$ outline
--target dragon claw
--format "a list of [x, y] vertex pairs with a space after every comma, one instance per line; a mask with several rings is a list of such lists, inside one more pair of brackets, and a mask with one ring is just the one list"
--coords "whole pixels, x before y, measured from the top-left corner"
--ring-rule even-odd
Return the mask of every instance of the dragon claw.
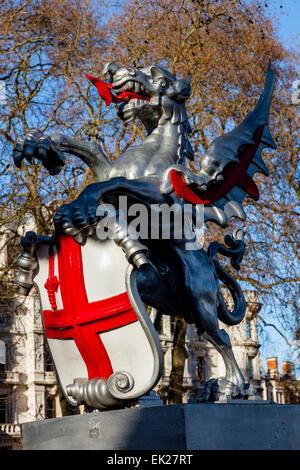
[[200, 402], [218, 402], [228, 398], [231, 399], [249, 399], [247, 398], [255, 395], [255, 387], [249, 383], [245, 383], [239, 386], [224, 377], [220, 377], [220, 378], [208, 380], [205, 384], [200, 395]]
[[57, 147], [54, 141], [52, 141], [51, 137], [43, 134], [40, 130], [34, 129], [27, 134], [24, 138], [18, 139], [14, 148], [13, 155], [14, 163], [17, 168], [21, 168], [22, 160], [27, 160], [30, 164], [34, 158], [35, 158], [41, 161], [43, 165], [51, 175], [57, 175], [65, 164], [65, 158], [62, 152]]

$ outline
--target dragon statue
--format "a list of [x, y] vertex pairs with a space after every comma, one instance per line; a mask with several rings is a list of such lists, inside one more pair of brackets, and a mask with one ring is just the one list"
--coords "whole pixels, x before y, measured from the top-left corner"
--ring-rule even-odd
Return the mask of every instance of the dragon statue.
[[[190, 170], [188, 162], [195, 158], [188, 136], [192, 132], [184, 103], [191, 95], [190, 77], [179, 79], [158, 65], [141, 68], [122, 67], [112, 62], [104, 65], [104, 72], [108, 78], [106, 82], [88, 75], [88, 79], [94, 84], [107, 105], [118, 103], [118, 117], [126, 123], [140, 118], [148, 135], [141, 144], [124, 152], [114, 161], [109, 161], [97, 142], [83, 143], [58, 133], [45, 135], [36, 129], [17, 141], [13, 156], [16, 167], [20, 167], [24, 158], [31, 162], [33, 157], [39, 159], [52, 176], [58, 174], [65, 164], [64, 153], [75, 155], [88, 165], [96, 181], [87, 186], [75, 201], [61, 206], [54, 217], [55, 234], [67, 234], [83, 247], [89, 237], [94, 236], [100, 217], [97, 211], [102, 204], [111, 204], [119, 211], [118, 196], [127, 196], [130, 204], [142, 203], [147, 206], [166, 204], [170, 207], [175, 203], [182, 207], [188, 203], [193, 209], [190, 226], [193, 237], [192, 241], [197, 245], [197, 234], [193, 225], [196, 209], [202, 207], [205, 222], [210, 221], [225, 229], [231, 218], [245, 220], [246, 216], [242, 206], [243, 199], [248, 197], [258, 200], [259, 192], [252, 176], [257, 172], [268, 175], [268, 171], [260, 152], [265, 148], [277, 148], [268, 127], [270, 105], [275, 81], [275, 72], [269, 65], [263, 92], [253, 111], [233, 130], [213, 140], [200, 160], [199, 171]], [[236, 397], [247, 397], [253, 392], [245, 380], [233, 354], [229, 335], [219, 327], [218, 319], [227, 325], [235, 325], [241, 322], [245, 314], [246, 305], [243, 293], [237, 281], [218, 262], [218, 253], [229, 258], [233, 267], [238, 270], [245, 251], [244, 232], [240, 229], [225, 237], [225, 245], [218, 242], [211, 243], [207, 251], [198, 245], [196, 249], [187, 249], [188, 241], [185, 236], [153, 239], [130, 238], [124, 231], [125, 227], [121, 215], [116, 223], [117, 243], [126, 254], [128, 261], [136, 267], [136, 279], [138, 291], [143, 302], [167, 315], [183, 315], [187, 323], [194, 323], [198, 332], [216, 348], [223, 358], [226, 369], [226, 377], [210, 380], [205, 387], [205, 398], [214, 401], [219, 393]], [[220, 281], [228, 288], [233, 299], [232, 310], [227, 306], [218, 285]]]

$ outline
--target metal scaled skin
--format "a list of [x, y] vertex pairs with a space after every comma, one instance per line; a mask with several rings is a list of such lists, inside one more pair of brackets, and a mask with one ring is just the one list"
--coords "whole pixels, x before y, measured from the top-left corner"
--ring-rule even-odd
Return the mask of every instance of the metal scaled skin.
[[[183, 206], [186, 201], [204, 206], [204, 219], [225, 227], [232, 216], [244, 221], [246, 217], [241, 203], [245, 197], [258, 198], [258, 191], [252, 177], [257, 171], [267, 175], [268, 171], [261, 157], [261, 150], [266, 147], [276, 148], [268, 127], [269, 113], [275, 78], [273, 68], [268, 68], [264, 90], [254, 110], [232, 131], [214, 140], [200, 161], [200, 168], [197, 174], [188, 168], [187, 161], [193, 159], [193, 150], [189, 141], [191, 130], [184, 102], [190, 97], [190, 77], [179, 79], [157, 65], [135, 69], [110, 63], [105, 65], [104, 70], [109, 76], [109, 86], [89, 76], [107, 103], [118, 102], [118, 115], [125, 123], [140, 118], [148, 134], [142, 144], [123, 153], [113, 162], [108, 161], [99, 144], [85, 144], [60, 134], [45, 136], [36, 130], [19, 140], [14, 151], [14, 162], [19, 167], [24, 158], [30, 161], [34, 156], [41, 160], [51, 174], [58, 174], [65, 162], [63, 153], [68, 152], [80, 158], [90, 167], [96, 182], [88, 186], [75, 201], [60, 208], [54, 218], [56, 234], [63, 232], [73, 236], [78, 243], [84, 244], [87, 237], [93, 233], [97, 220], [96, 211], [100, 202], [116, 204], [116, 196], [126, 195], [131, 203], [141, 202], [146, 205], [179, 203]], [[119, 236], [118, 243], [125, 252], [129, 261], [138, 268], [136, 274], [138, 290], [143, 301], [168, 315], [183, 315], [187, 321], [196, 325], [198, 330], [220, 353], [226, 366], [226, 377], [220, 380], [209, 381], [205, 389], [205, 399], [214, 400], [221, 394], [246, 397], [252, 392], [247, 385], [235, 359], [228, 334], [218, 326], [218, 318], [228, 325], [234, 325], [242, 321], [245, 313], [245, 299], [237, 281], [222, 268], [217, 257], [218, 252], [230, 258], [234, 268], [238, 269], [245, 251], [244, 234], [240, 231], [225, 237], [226, 246], [215, 242], [208, 249], [186, 250], [186, 239], [156, 240], [147, 239], [134, 242]], [[223, 281], [230, 291], [234, 301], [233, 310], [229, 310], [218, 288], [218, 280]], [[132, 248], [135, 253], [143, 253], [139, 263], [135, 262], [131, 255]], [[145, 246], [149, 254], [148, 258], [143, 255]]]

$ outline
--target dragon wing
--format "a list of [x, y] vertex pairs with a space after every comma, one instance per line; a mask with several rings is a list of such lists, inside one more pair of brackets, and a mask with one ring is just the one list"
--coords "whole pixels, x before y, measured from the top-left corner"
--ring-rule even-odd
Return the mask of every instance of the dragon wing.
[[266, 148], [276, 149], [277, 147], [271, 135], [269, 128], [269, 114], [275, 80], [275, 73], [270, 65], [267, 71], [264, 90], [254, 110], [247, 115], [243, 122], [230, 132], [215, 139], [209, 146], [200, 163], [200, 172], [196, 174], [184, 166], [176, 165], [170, 168], [168, 174], [168, 180], [171, 184], [165, 184], [164, 192], [169, 192], [171, 187], [181, 197], [189, 202], [204, 205], [204, 220], [214, 222], [222, 227], [226, 227], [230, 218], [235, 217], [245, 221], [246, 216], [242, 206], [243, 198], [250, 197], [257, 200], [259, 196], [259, 191], [256, 184], [252, 178], [254, 174], [258, 172], [267, 176], [269, 173], [261, 154], [262, 150]]

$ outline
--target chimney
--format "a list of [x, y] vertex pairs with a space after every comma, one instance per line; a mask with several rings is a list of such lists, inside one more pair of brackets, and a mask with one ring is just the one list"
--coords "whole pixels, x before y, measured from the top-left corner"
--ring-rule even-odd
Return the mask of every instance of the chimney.
[[287, 361], [283, 361], [282, 364], [282, 371], [283, 375], [285, 375], [292, 376], [293, 364], [292, 362]]
[[269, 372], [271, 378], [272, 377], [278, 377], [278, 362], [277, 357], [273, 357], [271, 358], [267, 358], [267, 368]]

